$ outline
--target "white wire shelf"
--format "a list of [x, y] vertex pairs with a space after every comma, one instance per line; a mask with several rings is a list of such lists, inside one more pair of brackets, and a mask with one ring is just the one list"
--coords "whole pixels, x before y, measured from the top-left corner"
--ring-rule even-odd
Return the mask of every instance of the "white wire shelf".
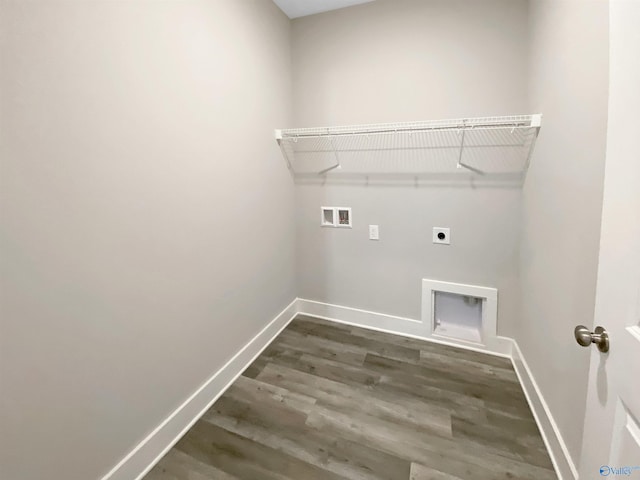
[[397, 123], [306, 128], [276, 130], [276, 138], [289, 167], [296, 175], [305, 176], [359, 174], [407, 174], [418, 175], [441, 174], [465, 174], [473, 176], [517, 175], [523, 178], [528, 168], [530, 158], [541, 124], [542, 114], [524, 115]]

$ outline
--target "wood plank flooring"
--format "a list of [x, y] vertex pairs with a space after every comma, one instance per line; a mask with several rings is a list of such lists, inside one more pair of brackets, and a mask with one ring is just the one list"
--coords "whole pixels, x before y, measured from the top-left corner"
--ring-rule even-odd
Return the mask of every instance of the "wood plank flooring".
[[276, 339], [144, 479], [151, 480], [463, 480], [505, 479], [534, 480], [556, 479], [549, 457], [510, 362], [504, 359], [459, 349], [334, 323], [299, 315]]

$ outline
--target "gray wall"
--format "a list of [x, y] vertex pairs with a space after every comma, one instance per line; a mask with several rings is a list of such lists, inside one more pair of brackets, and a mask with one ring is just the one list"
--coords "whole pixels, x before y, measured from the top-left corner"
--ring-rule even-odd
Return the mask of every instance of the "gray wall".
[[[525, 1], [503, 0], [380, 0], [372, 3], [293, 21], [292, 40], [295, 126], [317, 126], [527, 113], [527, 6]], [[518, 302], [517, 267], [521, 190], [504, 185], [492, 188], [463, 184], [434, 186], [428, 182], [392, 182], [387, 178], [384, 185], [363, 181], [320, 184], [301, 183], [296, 186], [297, 258], [299, 297], [412, 318], [420, 319], [420, 280], [426, 278], [491, 286], [500, 289], [499, 332], [511, 335]], [[354, 230], [320, 229], [320, 205], [353, 207]], [[446, 247], [431, 244], [431, 229], [435, 226], [452, 227], [452, 246]], [[380, 224], [380, 242], [368, 241], [368, 224]]]
[[[96, 2], [4, 0], [0, 5], [0, 228], [2, 270], [0, 336], [1, 425], [0, 456], [2, 476], [16, 480], [51, 477], [84, 480], [104, 474], [299, 293], [301, 297], [419, 319], [421, 277], [494, 286], [500, 290], [499, 332], [517, 338], [574, 458], [578, 462], [589, 351], [575, 347], [570, 333], [576, 323], [592, 324], [596, 273], [606, 124], [607, 2], [518, 0], [381, 0], [366, 5], [296, 20], [291, 24], [269, 0]], [[546, 116], [525, 189], [399, 181], [306, 183], [293, 187], [271, 133], [275, 126], [312, 126], [544, 112]], [[354, 230], [320, 229], [320, 205], [353, 206]], [[432, 226], [452, 227], [453, 246], [435, 246], [430, 242]], [[369, 224], [380, 224], [380, 242], [366, 239]], [[291, 113], [291, 72], [295, 118]]]
[[290, 22], [270, 0], [166, 1], [15, 1], [0, 3], [1, 181], [2, 320], [0, 334], [1, 401], [0, 478], [15, 480], [53, 479], [86, 480], [102, 476], [294, 298], [293, 184], [272, 135], [274, 126], [291, 123]]
[[543, 125], [523, 192], [523, 226], [520, 265], [522, 292], [522, 313], [516, 332], [516, 338], [548, 404], [575, 463], [579, 463], [589, 365], [590, 351], [574, 344], [573, 329], [578, 323], [591, 326], [593, 321], [602, 201], [608, 91], [608, 1], [551, 1], [532, 0], [530, 4], [530, 94], [531, 108], [544, 113]]

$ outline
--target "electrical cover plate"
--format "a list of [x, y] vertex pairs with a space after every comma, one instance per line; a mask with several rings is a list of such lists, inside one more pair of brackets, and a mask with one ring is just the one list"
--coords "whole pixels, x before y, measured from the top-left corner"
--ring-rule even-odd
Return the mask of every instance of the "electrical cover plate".
[[450, 228], [440, 227], [433, 227], [433, 243], [436, 244], [450, 245]]

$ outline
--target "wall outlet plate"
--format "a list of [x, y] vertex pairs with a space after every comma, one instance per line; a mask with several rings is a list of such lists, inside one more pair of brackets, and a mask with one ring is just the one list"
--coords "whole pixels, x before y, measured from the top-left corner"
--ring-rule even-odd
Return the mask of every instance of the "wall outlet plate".
[[372, 240], [379, 240], [379, 226], [377, 225], [369, 225], [369, 239]]
[[450, 245], [450, 228], [444, 227], [433, 227], [433, 243], [436, 244]]

